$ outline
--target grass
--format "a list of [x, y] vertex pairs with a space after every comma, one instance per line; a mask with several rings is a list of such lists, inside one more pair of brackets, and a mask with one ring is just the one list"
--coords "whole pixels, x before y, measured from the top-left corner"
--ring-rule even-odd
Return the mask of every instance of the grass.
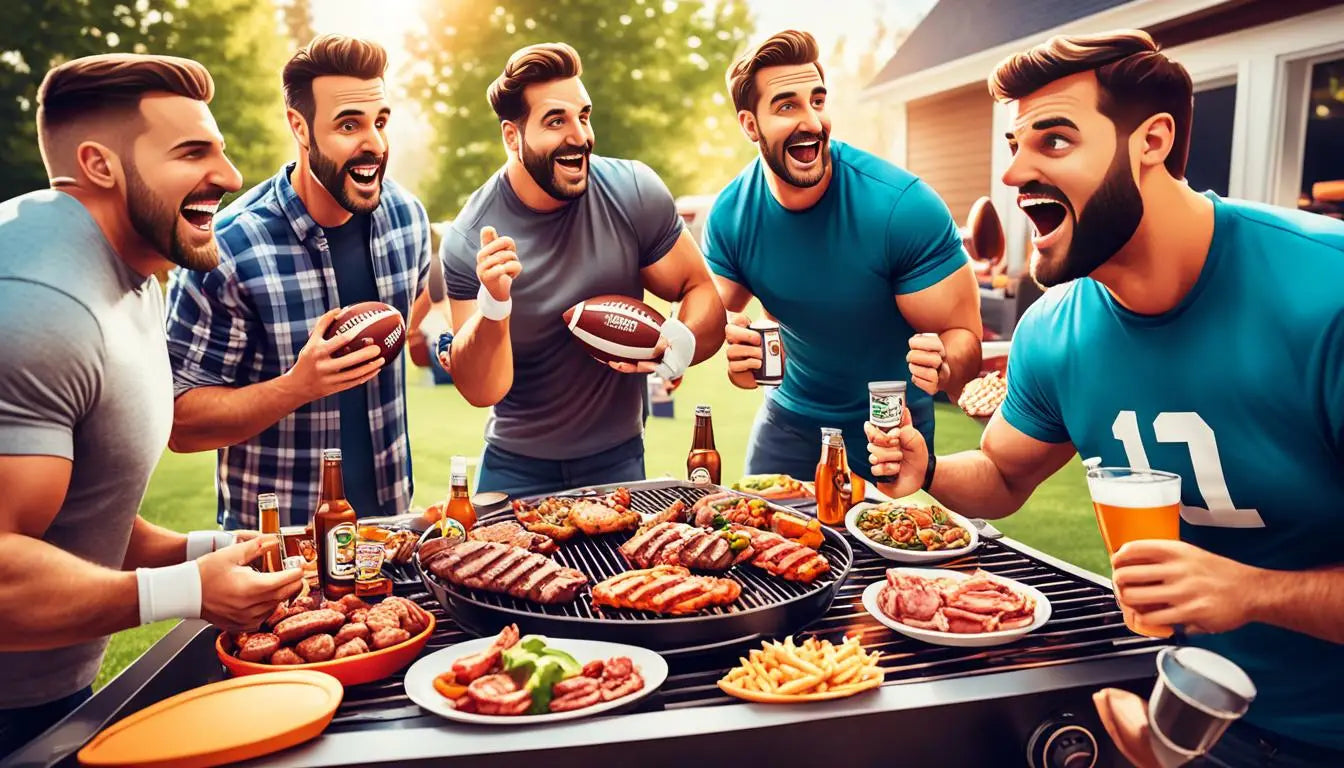
[[[685, 477], [685, 460], [691, 441], [696, 403], [713, 406], [715, 437], [723, 462], [722, 480], [727, 484], [740, 475], [751, 424], [761, 397], [760, 392], [735, 389], [726, 379], [722, 358], [707, 361], [689, 373], [675, 396], [675, 419], [650, 418], [646, 433], [646, 467], [649, 478], [665, 475]], [[476, 458], [483, 447], [483, 434], [487, 411], [469, 406], [451, 386], [434, 386], [425, 370], [411, 368], [408, 390], [409, 427], [416, 485], [414, 503], [421, 507], [442, 499], [448, 491], [450, 457], [456, 453]], [[1021, 512], [995, 524], [1008, 536], [1090, 570], [1108, 573], [1107, 561], [1096, 526], [1079, 459], [1042, 485]], [[151, 521], [179, 531], [210, 528], [215, 526], [214, 452], [183, 455], [166, 453], [158, 466], [147, 491], [141, 514]], [[101, 687], [170, 629], [174, 622], [167, 621], [118, 633], [112, 639], [95, 687]], [[940, 452], [944, 454], [977, 447], [982, 427], [949, 404], [937, 406], [937, 429]]]

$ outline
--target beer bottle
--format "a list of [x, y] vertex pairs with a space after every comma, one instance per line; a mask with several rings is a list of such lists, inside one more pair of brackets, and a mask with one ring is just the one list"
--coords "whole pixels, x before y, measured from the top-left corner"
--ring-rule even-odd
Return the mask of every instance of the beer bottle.
[[324, 449], [323, 456], [321, 495], [313, 523], [320, 587], [324, 598], [335, 601], [355, 590], [356, 565], [355, 561], [356, 531], [356, 513], [345, 498], [340, 449]]
[[697, 405], [695, 411], [695, 426], [692, 445], [687, 460], [688, 477], [695, 485], [719, 485], [721, 478], [721, 459], [715, 445], [710, 405]]
[[446, 517], [456, 521], [461, 524], [464, 536], [476, 524], [477, 518], [475, 510], [470, 498], [467, 477], [467, 471], [466, 458], [462, 456], [454, 456], [451, 460], [450, 471], [451, 483], [450, 496], [446, 511]]
[[818, 519], [821, 523], [833, 526], [843, 524], [845, 516], [850, 507], [852, 489], [845, 453], [845, 446], [840, 429], [822, 428], [822, 454], [815, 473], [815, 489]]
[[278, 496], [274, 493], [263, 493], [258, 495], [259, 525], [260, 534], [276, 536], [277, 545], [273, 547], [269, 546], [262, 552], [262, 570], [269, 573], [281, 571], [284, 552], [284, 541], [280, 531]]

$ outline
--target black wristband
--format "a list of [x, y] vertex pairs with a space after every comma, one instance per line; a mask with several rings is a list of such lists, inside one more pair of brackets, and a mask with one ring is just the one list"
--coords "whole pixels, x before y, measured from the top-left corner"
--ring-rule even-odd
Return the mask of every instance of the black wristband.
[[929, 492], [934, 478], [936, 466], [936, 455], [930, 452], [928, 459], [925, 477], [921, 489], [926, 492]]

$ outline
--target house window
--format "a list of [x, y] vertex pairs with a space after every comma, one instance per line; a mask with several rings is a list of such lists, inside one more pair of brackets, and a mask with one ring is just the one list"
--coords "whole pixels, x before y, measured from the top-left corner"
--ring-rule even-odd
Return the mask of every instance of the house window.
[[1237, 89], [1236, 82], [1204, 88], [1194, 93], [1193, 116], [1186, 175], [1190, 188], [1197, 191], [1211, 190], [1223, 197], [1228, 196], [1234, 117]]
[[1344, 219], [1344, 57], [1313, 64], [1311, 69], [1303, 151], [1299, 207]]

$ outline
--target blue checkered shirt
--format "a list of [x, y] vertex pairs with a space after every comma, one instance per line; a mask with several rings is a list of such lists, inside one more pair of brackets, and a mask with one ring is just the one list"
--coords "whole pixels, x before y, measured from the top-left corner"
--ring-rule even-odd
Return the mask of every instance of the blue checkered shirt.
[[[341, 304], [323, 229], [311, 218], [289, 180], [292, 163], [239, 198], [215, 217], [221, 262], [210, 272], [175, 269], [169, 282], [167, 332], [176, 396], [196, 387], [218, 386], [241, 387], [273, 379], [293, 367], [319, 316]], [[283, 523], [305, 525], [316, 508], [320, 492], [321, 450], [341, 446], [339, 395], [333, 394], [305, 405], [250, 440], [218, 450], [216, 479], [219, 523], [227, 529], [257, 527], [257, 495], [274, 491], [279, 497]], [[371, 217], [371, 255], [379, 298], [409, 318], [412, 301], [426, 284], [432, 251], [428, 215], [419, 200], [384, 178], [380, 204]], [[404, 356], [366, 385], [380, 514], [401, 514], [408, 511], [413, 488], [409, 444], [406, 427]]]

